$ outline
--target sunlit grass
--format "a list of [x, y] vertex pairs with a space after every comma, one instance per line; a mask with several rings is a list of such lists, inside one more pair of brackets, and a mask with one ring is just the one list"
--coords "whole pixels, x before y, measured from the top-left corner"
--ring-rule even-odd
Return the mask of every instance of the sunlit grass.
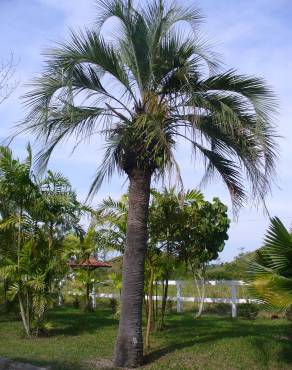
[[[167, 329], [153, 334], [151, 350], [146, 354], [146, 369], [208, 369], [212, 370], [243, 369], [292, 369], [292, 359], [291, 342], [285, 339], [292, 331], [289, 322], [285, 320], [256, 319], [256, 320], [221, 318], [214, 316], [208, 316], [196, 320], [190, 312], [181, 314], [167, 314]], [[95, 368], [94, 363], [101, 358], [111, 359], [118, 323], [109, 308], [100, 308], [94, 313], [84, 313], [78, 310], [70, 308], [63, 308], [50, 313], [50, 319], [54, 326], [49, 337], [28, 340], [23, 338], [21, 326], [19, 321], [7, 321], [4, 316], [0, 316], [0, 356], [26, 361], [34, 364], [49, 365], [55, 370], [87, 370]]]

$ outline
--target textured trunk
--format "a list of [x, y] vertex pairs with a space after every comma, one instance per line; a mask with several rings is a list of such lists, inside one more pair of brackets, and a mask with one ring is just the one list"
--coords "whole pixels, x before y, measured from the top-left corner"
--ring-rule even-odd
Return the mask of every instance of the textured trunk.
[[129, 176], [130, 181], [129, 190], [129, 204], [127, 230], [125, 252], [123, 258], [123, 276], [121, 300], [121, 311], [118, 336], [117, 338], [114, 356], [114, 363], [116, 367], [136, 367], [141, 365], [143, 361], [142, 313], [142, 308], [144, 285], [144, 265], [146, 249], [147, 233], [147, 221], [148, 215], [151, 175], [135, 168]]

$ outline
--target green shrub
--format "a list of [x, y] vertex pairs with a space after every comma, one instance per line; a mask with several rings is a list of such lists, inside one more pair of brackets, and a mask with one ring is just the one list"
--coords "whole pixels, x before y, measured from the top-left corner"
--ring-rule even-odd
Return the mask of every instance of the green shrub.
[[120, 301], [118, 299], [114, 298], [110, 298], [109, 302], [110, 308], [111, 308], [115, 318], [119, 318], [120, 314]]
[[74, 300], [73, 300], [72, 304], [74, 308], [79, 309], [80, 307], [80, 297], [78, 296], [74, 296]]
[[288, 309], [286, 311], [286, 318], [290, 321], [292, 321], [292, 305], [290, 305]]
[[251, 303], [247, 303], [245, 304], [241, 304], [237, 306], [237, 309], [238, 317], [241, 317], [251, 319], [255, 319], [257, 316], [260, 310], [260, 309], [259, 305]]

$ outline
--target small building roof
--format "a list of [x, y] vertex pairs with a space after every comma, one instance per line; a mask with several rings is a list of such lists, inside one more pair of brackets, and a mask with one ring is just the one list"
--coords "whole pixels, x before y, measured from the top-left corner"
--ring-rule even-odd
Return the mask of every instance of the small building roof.
[[71, 261], [67, 264], [71, 267], [74, 268], [97, 269], [95, 268], [105, 267], [109, 268], [113, 266], [109, 263], [103, 261], [99, 261], [95, 258], [94, 257], [90, 257], [89, 259], [78, 261], [80, 262], [73, 261]]

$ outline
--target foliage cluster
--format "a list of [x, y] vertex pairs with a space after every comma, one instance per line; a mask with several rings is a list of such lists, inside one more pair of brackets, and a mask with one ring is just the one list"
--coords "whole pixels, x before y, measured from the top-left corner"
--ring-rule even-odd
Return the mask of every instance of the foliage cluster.
[[0, 275], [4, 283], [4, 300], [17, 298], [22, 320], [27, 335], [38, 334], [45, 326], [45, 314], [48, 307], [52, 302], [53, 294], [57, 292], [59, 285], [67, 270], [66, 259], [63, 258], [63, 244], [66, 234], [73, 232], [77, 235], [81, 236], [83, 232], [79, 222], [85, 209], [78, 201], [69, 181], [62, 174], [49, 171], [43, 178], [37, 178], [32, 171], [32, 157], [31, 148], [28, 146], [28, 156], [23, 162], [13, 158], [11, 150], [5, 147], [0, 147], [0, 234], [1, 238], [0, 247]]
[[[163, 328], [168, 292], [168, 282], [171, 276], [179, 267], [191, 272], [193, 278], [198, 278], [202, 280], [207, 264], [218, 257], [218, 253], [223, 249], [224, 243], [228, 238], [227, 232], [229, 225], [226, 206], [222, 204], [218, 198], [214, 198], [213, 202], [207, 202], [198, 190], [190, 190], [183, 193], [176, 193], [174, 188], [159, 192], [152, 188], [149, 212], [148, 237], [145, 272], [145, 292], [147, 299], [145, 306], [147, 318], [146, 339], [146, 346], [149, 346], [149, 338], [151, 330], [155, 327], [161, 329]], [[105, 199], [99, 208], [100, 215], [105, 226], [99, 230], [101, 234], [111, 247], [123, 252], [126, 238], [126, 225], [128, 214], [128, 197], [126, 193], [118, 202], [110, 198]], [[162, 307], [158, 311], [158, 304], [153, 302], [152, 298], [158, 281], [162, 281], [163, 296]]]

